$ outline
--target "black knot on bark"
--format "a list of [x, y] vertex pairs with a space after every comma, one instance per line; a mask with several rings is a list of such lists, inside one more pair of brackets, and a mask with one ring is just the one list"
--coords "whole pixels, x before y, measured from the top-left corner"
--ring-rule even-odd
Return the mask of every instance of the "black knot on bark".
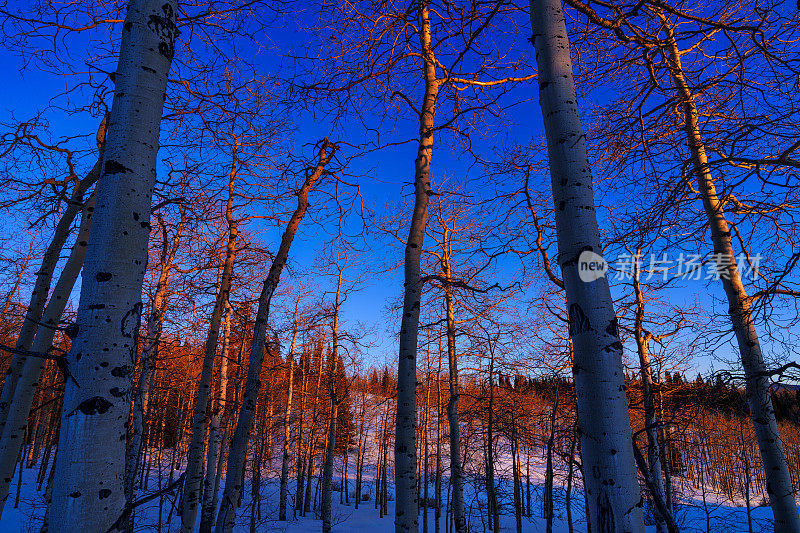
[[114, 405], [105, 398], [98, 396], [87, 399], [77, 406], [77, 410], [88, 416], [105, 413]]

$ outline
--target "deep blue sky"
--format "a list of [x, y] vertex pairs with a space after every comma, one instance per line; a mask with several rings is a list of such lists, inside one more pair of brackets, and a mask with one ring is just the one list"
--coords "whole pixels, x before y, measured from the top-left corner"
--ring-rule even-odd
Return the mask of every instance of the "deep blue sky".
[[[397, 328], [396, 320], [385, 310], [389, 301], [398, 298], [402, 290], [402, 269], [379, 275], [371, 274], [347, 301], [344, 311], [347, 322], [363, 322], [373, 334], [375, 345], [370, 351], [370, 359], [377, 362], [386, 358], [391, 362], [396, 355], [396, 344], [393, 333]], [[359, 178], [362, 196], [370, 208], [380, 211], [383, 206], [392, 205], [411, 192], [416, 144], [410, 143], [366, 155], [354, 162], [348, 170]], [[20, 73], [21, 60], [10, 54], [0, 54], [0, 68], [9, 73], [0, 87], [0, 116], [4, 121], [13, 114], [19, 119], [25, 118], [44, 108], [49, 100], [64, 89], [65, 80], [55, 75], [42, 73], [35, 68]], [[532, 99], [515, 108], [488, 138], [476, 138], [475, 147], [482, 156], [489, 157], [494, 144], [539, 142], [541, 134], [541, 115], [536, 96], [536, 85], [532, 82], [520, 88], [507, 98]], [[461, 153], [443, 134], [433, 156], [432, 179], [436, 183], [455, 176], [477, 188], [486, 183], [481, 166], [472, 164], [471, 156]], [[359, 142], [358, 122], [352, 121], [335, 127], [304, 110], [295, 115], [296, 130], [293, 145], [302, 146], [328, 134], [334, 141]], [[719, 284], [695, 281], [668, 292], [668, 298], [675, 303], [684, 303], [697, 298], [706, 309], [724, 310], [712, 300], [722, 296]], [[319, 253], [318, 227], [306, 224], [299, 233], [291, 254], [297, 268], [306, 269], [312, 266]], [[97, 121], [87, 115], [70, 115], [50, 110], [48, 116], [54, 133], [58, 136], [93, 134]], [[268, 51], [258, 54], [257, 61], [269, 69], [285, 61], [279, 56], [297, 48], [305, 37], [293, 31], [279, 31], [273, 35], [276, 55]], [[383, 264], [388, 256], [402, 261], [402, 249], [388, 240], [382, 240], [373, 234], [369, 239], [369, 261]], [[393, 130], [382, 132], [386, 140], [414, 139], [417, 127], [413, 120], [399, 120]], [[584, 97], [584, 104], [603, 102], [614, 96], [606, 90], [598, 90]], [[697, 370], [705, 372], [712, 366], [712, 358], [702, 353], [696, 360]], [[279, 237], [281, 228], [266, 229], [264, 235], [273, 249]], [[547, 187], [550, 176], [541, 176], [535, 187]], [[736, 355], [723, 347], [719, 354], [728, 358]], [[605, 197], [605, 201], [624, 202], [625, 197]], [[367, 118], [367, 124], [379, 124], [379, 117]], [[287, 276], [282, 283], [291, 284], [293, 280]], [[535, 297], [535, 289], [526, 297]], [[692, 378], [696, 370], [689, 370]]]

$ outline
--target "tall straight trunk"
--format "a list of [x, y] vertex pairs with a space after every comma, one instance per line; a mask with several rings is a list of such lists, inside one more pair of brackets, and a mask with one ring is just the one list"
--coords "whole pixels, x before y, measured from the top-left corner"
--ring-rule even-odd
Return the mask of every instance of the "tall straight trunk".
[[418, 500], [416, 494], [416, 381], [416, 356], [422, 286], [420, 262], [427, 222], [429, 198], [432, 191], [429, 178], [433, 148], [434, 121], [439, 87], [431, 45], [431, 26], [427, 0], [420, 0], [418, 8], [421, 23], [419, 33], [424, 65], [424, 92], [419, 119], [419, 139], [414, 178], [415, 199], [409, 234], [405, 247], [404, 270], [404, 299], [399, 341], [399, 350], [395, 436], [395, 486], [396, 494], [395, 517], [395, 529], [397, 533], [416, 533], [418, 529]]
[[555, 398], [554, 399], [549, 422], [549, 434], [546, 449], [546, 471], [543, 502], [543, 506], [544, 516], [546, 520], [546, 533], [552, 533], [554, 512], [553, 505], [554, 475], [553, 452], [555, 441], [555, 428], [556, 418], [560, 396], [559, 382], [556, 382]]
[[572, 513], [572, 491], [574, 475], [574, 470], [577, 436], [573, 429], [571, 436], [570, 452], [568, 458], [569, 465], [568, 466], [567, 483], [565, 493], [565, 508], [567, 517], [568, 533], [573, 533], [574, 527]]
[[579, 277], [579, 263], [592, 258], [582, 254], [603, 253], [595, 212], [592, 180], [586, 149], [586, 141], [578, 109], [567, 30], [560, 0], [531, 0], [531, 21], [538, 68], [539, 97], [547, 141], [554, 201], [560, 266], [565, 288], [569, 319], [569, 331], [573, 346], [573, 368], [584, 462], [585, 484], [589, 502], [588, 517], [599, 531], [636, 533], [644, 530], [624, 383], [624, 372], [621, 360], [622, 350], [613, 303], [606, 277], [585, 281]]
[[293, 317], [293, 324], [292, 339], [289, 353], [287, 357], [287, 405], [283, 421], [284, 431], [282, 453], [282, 461], [280, 483], [279, 508], [279, 520], [283, 521], [287, 520], [287, 509], [289, 464], [291, 459], [290, 446], [290, 436], [293, 393], [294, 359], [294, 353], [298, 329], [298, 319], [300, 296], [300, 292], [298, 292], [298, 296]]
[[495, 353], [494, 346], [490, 345], [490, 355], [489, 378], [488, 382], [489, 390], [489, 399], [487, 415], [487, 432], [486, 455], [486, 474], [488, 509], [491, 516], [492, 530], [496, 533], [500, 531], [498, 502], [495, 487], [494, 458], [494, 384], [493, 379], [495, 360]]
[[[26, 432], [30, 411], [47, 358], [33, 356], [27, 356], [16, 385], [12, 403], [7, 411], [6, 423], [0, 445], [0, 515], [1, 515], [9, 493], [9, 489]], [[85, 257], [95, 202], [94, 193], [83, 206], [80, 228], [69, 257], [63, 268], [49, 301], [41, 316], [41, 323], [31, 347], [33, 353], [49, 353], [58, 324], [83, 265]]]
[[333, 313], [332, 336], [332, 345], [330, 353], [328, 384], [330, 403], [330, 413], [326, 455], [322, 480], [321, 509], [321, 514], [323, 529], [323, 533], [330, 533], [332, 525], [331, 520], [331, 491], [335, 453], [337, 422], [339, 406], [343, 399], [338, 396], [336, 378], [338, 365], [339, 331], [339, 316], [341, 305], [341, 296], [343, 276], [343, 271], [340, 267], [338, 276]]
[[342, 468], [341, 473], [342, 489], [340, 492], [340, 504], [344, 504], [349, 506], [349, 462], [350, 427], [349, 426], [345, 428], [345, 450], [342, 459]]
[[512, 438], [511, 442], [512, 462], [513, 493], [515, 514], [515, 519], [516, 533], [522, 533], [522, 504], [521, 500], [522, 496], [521, 475], [518, 458], [519, 454], [519, 441], [516, 429], [512, 429]]
[[312, 484], [314, 480], [314, 468], [316, 460], [317, 437], [314, 433], [314, 425], [312, 424], [310, 437], [308, 443], [306, 455], [307, 455], [306, 482], [305, 489], [302, 512], [302, 516], [311, 511], [312, 497]]
[[386, 425], [386, 429], [384, 437], [385, 441], [383, 451], [383, 467], [381, 477], [381, 516], [388, 516], [388, 464], [389, 434], [388, 421], [387, 419]]
[[529, 445], [526, 449], [526, 485], [525, 490], [526, 514], [527, 518], [532, 516], [531, 497], [531, 491], [530, 468], [530, 459], [531, 457], [530, 448]]
[[436, 466], [435, 464], [436, 473], [434, 485], [435, 510], [434, 519], [434, 529], [435, 533], [440, 533], [441, 505], [442, 466], [441, 461], [442, 450], [441, 441], [442, 436], [441, 409], [441, 365], [442, 361], [441, 346], [439, 352], [440, 354], [437, 372], [437, 394], [436, 398], [437, 412], [437, 424], [436, 459]]
[[[150, 311], [147, 317], [145, 337], [142, 342], [141, 361], [141, 368], [138, 380], [134, 388], [126, 454], [125, 493], [127, 502], [131, 502], [135, 499], [136, 483], [139, 477], [145, 415], [148, 411], [148, 406], [151, 382], [154, 370], [154, 360], [161, 334], [164, 315], [167, 309], [169, 281], [180, 242], [185, 218], [181, 208], [181, 219], [171, 243], [167, 240], [165, 226], [162, 228], [164, 232], [161, 252], [160, 271]], [[124, 527], [128, 532], [132, 531], [135, 510], [132, 510]]]
[[[668, 511], [674, 514], [672, 479], [671, 470], [669, 456], [668, 457], [669, 443], [667, 437], [669, 433], [669, 428], [665, 426], [660, 433], [662, 445], [662, 448], [665, 452], [661, 454], [661, 460], [665, 483], [664, 482], [665, 498]], [[663, 420], [663, 416], [659, 417]]]
[[271, 301], [279, 282], [281, 273], [288, 258], [289, 251], [296, 232], [305, 215], [308, 205], [308, 195], [322, 175], [326, 166], [335, 152], [336, 147], [326, 139], [321, 142], [318, 162], [313, 172], [308, 175], [297, 193], [297, 206], [286, 227], [278, 250], [266, 279], [260, 296], [251, 345], [250, 358], [242, 404], [230, 448], [226, 482], [216, 524], [216, 532], [231, 531], [235, 521], [235, 504], [238, 500], [243, 488], [243, 472], [242, 467], [245, 461], [247, 444], [253, 421], [254, 413], [260, 385], [260, 377], [263, 360], [265, 339]]
[[66, 360], [73, 378], [66, 381], [61, 428], [50, 515], [52, 529], [56, 531], [115, 531], [125, 508], [124, 481], [126, 436], [136, 335], [139, 325], [142, 283], [147, 260], [151, 195], [154, 185], [161, 116], [167, 79], [174, 52], [177, 9], [176, 0], [130, 0], [122, 32], [119, 63], [115, 75], [115, 91], [107, 131], [103, 160], [103, 171], [97, 196], [90, 241], [87, 248], [76, 325], [72, 329], [72, 348]]
[[[455, 533], [466, 533], [466, 523], [463, 493], [463, 469], [461, 455], [461, 435], [459, 423], [459, 398], [458, 365], [456, 350], [456, 337], [453, 290], [451, 285], [445, 285], [445, 292], [446, 331], [449, 369], [449, 398], [446, 409], [449, 426], [450, 460], [450, 473], [452, 488], [452, 510]], [[450, 266], [448, 253], [449, 245], [446, 245], [443, 255], [442, 268], [444, 276], [449, 280], [452, 274]]]
[[192, 423], [192, 431], [187, 460], [185, 476], [181, 518], [181, 533], [193, 533], [197, 515], [201, 502], [201, 489], [204, 478], [203, 469], [203, 460], [205, 448], [206, 426], [208, 418], [207, 411], [219, 336], [221, 320], [228, 301], [235, 260], [238, 235], [238, 223], [233, 217], [233, 202], [236, 177], [239, 165], [238, 154], [238, 145], [234, 145], [228, 183], [228, 197], [226, 205], [227, 241], [223, 266], [205, 345], [201, 373], [196, 392]]
[[356, 464], [355, 497], [354, 505], [355, 509], [358, 509], [361, 501], [362, 491], [362, 484], [363, 464], [365, 440], [365, 426], [366, 394], [362, 389], [361, 398], [361, 406], [359, 424], [359, 439], [358, 443]]
[[776, 531], [800, 531], [800, 518], [771, 398], [770, 385], [759, 339], [752, 316], [751, 302], [735, 259], [730, 227], [725, 217], [725, 203], [720, 200], [708, 163], [705, 144], [699, 124], [699, 115], [692, 90], [686, 78], [681, 60], [681, 55], [671, 25], [659, 10], [658, 14], [661, 19], [667, 39], [669, 66], [682, 107], [685, 132], [700, 195], [709, 226], [715, 255], [721, 259], [717, 266], [729, 306], [729, 313], [739, 349], [746, 380], [746, 396], [763, 465], [766, 489], [774, 516]]
[[424, 420], [422, 450], [422, 455], [423, 473], [422, 477], [423, 485], [423, 532], [428, 533], [428, 519], [429, 497], [428, 493], [429, 485], [428, 477], [429, 469], [429, 455], [428, 450], [430, 415], [430, 366], [429, 363], [425, 378], [426, 396], [425, 403]]
[[[311, 415], [311, 422], [309, 430], [309, 436], [307, 440], [306, 453], [307, 466], [306, 471], [306, 481], [304, 498], [301, 510], [303, 517], [311, 508], [311, 497], [313, 477], [313, 468], [315, 463], [317, 442], [316, 427], [318, 411], [319, 393], [323, 373], [322, 362], [322, 354], [317, 362], [319, 362], [319, 367], [317, 371], [317, 378], [316, 387], [314, 390], [314, 403]], [[320, 347], [320, 354], [322, 349]]]
[[[659, 425], [656, 415], [654, 393], [654, 385], [648, 345], [650, 339], [644, 328], [644, 298], [639, 280], [640, 272], [639, 258], [640, 254], [638, 249], [634, 266], [633, 284], [636, 302], [634, 333], [639, 359], [642, 384], [642, 391], [644, 410], [644, 423], [647, 440], [647, 466], [649, 470], [648, 475], [653, 486], [652, 495], [653, 499], [662, 501], [658, 506], [668, 508], [665, 497], [661, 465], [661, 451], [658, 437]], [[654, 515], [658, 533], [664, 530], [665, 521], [675, 521], [671, 518], [664, 517], [659, 510], [655, 508]]]
[[329, 423], [328, 435], [326, 439], [326, 448], [325, 461], [323, 469], [322, 482], [321, 504], [322, 530], [325, 533], [330, 533], [332, 525], [331, 518], [331, 494], [333, 467], [335, 452], [337, 419], [339, 406], [338, 402], [332, 402]]
[[[29, 350], [38, 330], [47, 301], [53, 276], [62, 250], [70, 235], [72, 224], [85, 202], [84, 195], [101, 176], [107, 123], [107, 116], [102, 120], [96, 135], [97, 145], [99, 152], [97, 162], [84, 178], [79, 181], [73, 189], [64, 211], [56, 225], [50, 242], [42, 257], [42, 261], [38, 269], [24, 319], [16, 341], [16, 349], [21, 350]], [[9, 408], [13, 399], [17, 383], [27, 358], [20, 354], [14, 354], [4, 380], [2, 392], [0, 396], [0, 435], [3, 433]]]
[[302, 511], [302, 491], [304, 484], [304, 457], [302, 452], [303, 438], [303, 423], [305, 415], [305, 406], [306, 390], [308, 367], [308, 361], [301, 356], [300, 361], [300, 365], [302, 374], [300, 404], [300, 409], [298, 414], [297, 435], [297, 448], [296, 457], [297, 473], [294, 512], [296, 518], [296, 511]]
[[228, 357], [231, 327], [231, 315], [232, 311], [230, 303], [226, 302], [223, 323], [223, 337], [220, 358], [219, 385], [216, 398], [213, 400], [212, 415], [209, 425], [209, 436], [208, 449], [206, 455], [206, 468], [203, 493], [200, 528], [200, 533], [211, 533], [218, 499], [216, 494], [218, 489], [219, 476], [218, 467], [222, 444], [222, 437], [220, 430], [226, 396], [228, 377]]

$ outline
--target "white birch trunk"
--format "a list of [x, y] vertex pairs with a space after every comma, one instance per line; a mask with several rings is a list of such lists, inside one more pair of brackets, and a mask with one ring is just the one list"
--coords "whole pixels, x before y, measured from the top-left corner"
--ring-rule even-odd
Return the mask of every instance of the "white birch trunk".
[[[648, 452], [647, 465], [652, 485], [652, 496], [654, 500], [660, 500], [654, 515], [658, 532], [662, 532], [667, 521], [674, 523], [673, 517], [662, 516], [662, 512], [658, 510], [658, 506], [669, 510], [666, 500], [661, 467], [661, 451], [658, 437], [659, 425], [655, 412], [654, 387], [648, 345], [650, 338], [644, 329], [644, 298], [639, 281], [640, 271], [638, 258], [634, 265], [633, 283], [636, 302], [635, 327], [635, 337], [640, 365], [644, 411], [644, 422], [648, 445]], [[637, 259], [640, 253], [637, 249]]]
[[[6, 424], [0, 444], [0, 517], [9, 493], [9, 488], [26, 431], [31, 406], [46, 362], [46, 358], [27, 356], [25, 360], [6, 419]], [[31, 348], [31, 352], [44, 354], [49, 352], [60, 319], [69, 300], [69, 296], [76, 282], [84, 262], [95, 202], [95, 198], [93, 194], [83, 206], [82, 219], [77, 237], [52, 293], [51, 297], [41, 317], [41, 322]]]
[[[461, 454], [461, 443], [459, 419], [459, 401], [458, 364], [456, 348], [456, 336], [454, 311], [453, 290], [452, 285], [445, 285], [445, 303], [449, 380], [449, 398], [446, 408], [446, 412], [449, 425], [450, 465], [452, 492], [452, 504], [453, 522], [456, 533], [464, 533], [467, 527], [465, 513], [465, 507], [463, 493], [463, 468]], [[448, 280], [453, 276], [449, 260], [449, 240], [447, 231], [445, 231], [442, 243], [443, 247], [441, 266], [444, 277]]]
[[336, 150], [336, 146], [325, 139], [320, 148], [317, 166], [297, 192], [297, 206], [286, 226], [280, 245], [263, 286], [260, 296], [251, 344], [250, 360], [239, 414], [229, 452], [226, 482], [214, 530], [219, 533], [232, 531], [239, 499], [243, 489], [244, 466], [246, 459], [247, 445], [252, 427], [260, 384], [260, 378], [271, 300], [278, 285], [282, 271], [288, 258], [290, 248], [296, 232], [305, 215], [308, 205], [308, 195], [322, 176], [325, 168]]
[[580, 119], [573, 77], [569, 43], [561, 0], [531, 0], [531, 20], [538, 67], [539, 96], [547, 140], [554, 200], [560, 265], [565, 287], [574, 357], [573, 366], [590, 522], [595, 530], [605, 532], [644, 532], [639, 489], [635, 466], [621, 358], [622, 350], [613, 303], [607, 279], [603, 277], [590, 282], [583, 282], [578, 276], [579, 256], [586, 251], [602, 253], [593, 197], [593, 185], [586, 149], [586, 140]]
[[130, 409], [130, 393], [136, 336], [141, 312], [141, 287], [147, 260], [147, 243], [150, 231], [150, 203], [154, 184], [161, 115], [177, 30], [176, 0], [130, 0], [122, 32], [119, 63], [116, 72], [113, 104], [108, 123], [102, 175], [98, 189], [91, 238], [86, 254], [81, 294], [71, 352], [67, 358], [74, 381], [67, 379], [50, 515], [52, 531], [116, 531], [125, 509], [124, 487], [126, 426]]

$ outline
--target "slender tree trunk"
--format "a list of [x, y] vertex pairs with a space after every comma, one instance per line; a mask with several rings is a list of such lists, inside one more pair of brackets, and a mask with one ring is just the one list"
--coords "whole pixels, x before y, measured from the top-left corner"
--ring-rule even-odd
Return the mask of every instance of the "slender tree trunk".
[[800, 518], [771, 398], [770, 387], [759, 339], [752, 316], [751, 303], [735, 258], [730, 228], [725, 216], [724, 202], [719, 199], [715, 184], [709, 168], [705, 144], [701, 131], [694, 96], [684, 73], [679, 50], [670, 24], [662, 14], [658, 12], [667, 36], [668, 52], [671, 72], [683, 109], [685, 131], [700, 194], [710, 230], [715, 256], [719, 258], [717, 266], [729, 306], [729, 312], [737, 341], [746, 378], [746, 396], [761, 456], [768, 495], [775, 519], [775, 531], [800, 531]]
[[313, 474], [316, 457], [317, 441], [316, 428], [318, 411], [319, 393], [323, 371], [322, 348], [320, 347], [318, 363], [316, 388], [314, 390], [314, 403], [312, 411], [311, 420], [307, 442], [306, 457], [307, 461], [305, 494], [302, 509], [303, 516], [311, 510], [312, 483], [314, 478]]
[[594, 258], [589, 253], [601, 254], [602, 249], [593, 200], [592, 180], [586, 149], [585, 135], [581, 124], [572, 71], [569, 43], [561, 0], [531, 0], [531, 20], [539, 74], [539, 97], [543, 115], [550, 163], [558, 242], [558, 259], [564, 281], [573, 349], [573, 367], [584, 461], [585, 485], [589, 498], [589, 518], [598, 531], [639, 533], [644, 530], [624, 383], [624, 372], [621, 360], [622, 348], [607, 278], [583, 281], [579, 275], [579, 266]]
[[303, 517], [307, 513], [311, 511], [312, 499], [312, 484], [314, 480], [314, 468], [316, 461], [316, 450], [318, 441], [317, 437], [314, 433], [314, 426], [312, 423], [311, 432], [311, 436], [308, 442], [307, 455], [306, 482], [302, 513]]
[[437, 413], [436, 467], [435, 489], [435, 520], [434, 529], [435, 533], [440, 533], [441, 503], [441, 493], [442, 473], [441, 454], [442, 448], [441, 444], [442, 436], [442, 427], [441, 390], [442, 354], [441, 339], [439, 345], [439, 354], [436, 383], [437, 391], [436, 399]]
[[[98, 160], [86, 176], [73, 189], [70, 200], [56, 225], [50, 242], [42, 257], [42, 261], [37, 272], [26, 313], [16, 341], [16, 348], [20, 350], [29, 350], [38, 331], [47, 300], [53, 276], [62, 250], [69, 237], [72, 224], [85, 202], [84, 195], [102, 174], [107, 116], [101, 123], [97, 132]], [[3, 432], [9, 408], [13, 399], [17, 383], [27, 358], [19, 354], [14, 354], [6, 374], [0, 399], [0, 436]]]
[[188, 454], [181, 515], [181, 533], [190, 533], [194, 531], [198, 510], [201, 504], [201, 491], [204, 478], [203, 469], [203, 459], [205, 448], [206, 425], [208, 418], [207, 411], [212, 382], [214, 363], [217, 351], [221, 320], [228, 301], [235, 260], [238, 235], [238, 225], [233, 216], [233, 206], [235, 182], [239, 165], [238, 156], [238, 145], [234, 145], [228, 183], [228, 197], [226, 207], [226, 216], [228, 231], [226, 248], [220, 283], [211, 317], [207, 339], [205, 345], [201, 373], [196, 392], [192, 423], [192, 433]]
[[[466, 524], [463, 493], [463, 474], [461, 454], [461, 435], [459, 423], [459, 398], [458, 365], [456, 350], [456, 338], [453, 293], [452, 286], [445, 286], [446, 327], [449, 369], [449, 400], [446, 407], [449, 426], [450, 458], [450, 473], [452, 488], [452, 511], [455, 529], [455, 533], [466, 533]], [[451, 274], [449, 260], [442, 263], [444, 276], [450, 280]]]
[[554, 469], [553, 458], [553, 450], [555, 442], [555, 432], [556, 416], [560, 397], [559, 382], [556, 382], [555, 398], [554, 399], [549, 422], [550, 422], [549, 433], [546, 449], [546, 472], [543, 501], [543, 509], [546, 520], [546, 533], [552, 533], [554, 508], [553, 510]]
[[494, 347], [490, 345], [489, 388], [489, 398], [487, 416], [486, 470], [486, 476], [488, 507], [491, 517], [492, 530], [496, 533], [500, 532], [498, 501], [495, 488], [494, 455], [494, 390], [493, 373], [494, 375], [495, 354]]
[[115, 75], [115, 91], [105, 144], [103, 169], [82, 278], [82, 287], [71, 351], [66, 360], [73, 379], [67, 379], [50, 517], [54, 531], [115, 531], [125, 508], [124, 485], [126, 426], [130, 409], [131, 367], [141, 312], [141, 289], [147, 258], [151, 196], [154, 184], [161, 115], [167, 78], [174, 52], [177, 8], [175, 0], [130, 0], [122, 33], [119, 62]]
[[513, 493], [514, 501], [515, 517], [516, 533], [522, 533], [522, 505], [521, 500], [522, 496], [521, 475], [518, 458], [519, 450], [519, 443], [518, 436], [515, 428], [513, 431], [511, 444], [512, 460]]
[[280, 483], [279, 508], [279, 520], [283, 521], [287, 520], [287, 508], [288, 488], [289, 466], [291, 460], [290, 445], [290, 426], [292, 410], [293, 392], [294, 358], [295, 345], [298, 332], [298, 316], [300, 297], [299, 291], [293, 318], [293, 324], [292, 339], [289, 353], [287, 357], [287, 405], [283, 421], [284, 429], [282, 453], [282, 461]]
[[271, 266], [260, 296], [252, 340], [249, 365], [242, 404], [230, 448], [225, 487], [215, 528], [218, 533], [231, 531], [235, 521], [235, 503], [239, 498], [243, 488], [242, 469], [246, 456], [247, 441], [252, 428], [254, 412], [260, 384], [261, 367], [263, 362], [265, 338], [270, 307], [272, 297], [278, 285], [281, 273], [287, 260], [291, 243], [308, 207], [308, 195], [322, 175], [326, 166], [336, 149], [326, 138], [321, 144], [317, 166], [312, 173], [308, 175], [304, 183], [297, 193], [297, 207], [290, 219], [284, 232], [280, 246]]
[[573, 430], [571, 434], [571, 439], [570, 450], [568, 458], [568, 463], [569, 461], [565, 499], [565, 507], [568, 525], [568, 533], [573, 533], [574, 527], [572, 513], [572, 491], [574, 475], [574, 467], [575, 463], [574, 459], [576, 451], [576, 446], [577, 436]]
[[428, 533], [428, 508], [430, 508], [428, 491], [429, 487], [428, 472], [429, 474], [429, 455], [428, 450], [430, 415], [430, 370], [429, 357], [428, 360], [428, 367], [425, 377], [425, 392], [426, 392], [422, 446], [422, 456], [423, 472], [422, 476], [423, 488], [423, 532]]
[[324, 468], [322, 479], [321, 507], [322, 525], [322, 529], [324, 533], [330, 533], [332, 525], [331, 518], [331, 493], [333, 466], [336, 442], [336, 433], [338, 410], [338, 402], [332, 402], [328, 433]]
[[330, 415], [326, 454], [322, 482], [321, 511], [323, 526], [323, 533], [330, 533], [332, 525], [331, 520], [331, 489], [335, 454], [337, 422], [339, 405], [343, 398], [338, 397], [336, 378], [339, 359], [338, 351], [339, 335], [339, 316], [341, 304], [341, 296], [343, 276], [343, 270], [339, 269], [333, 314], [332, 335], [332, 347], [330, 352], [328, 385], [330, 402]]
[[298, 415], [297, 440], [297, 447], [296, 458], [297, 470], [296, 489], [294, 511], [295, 519], [297, 510], [302, 512], [302, 491], [304, 484], [304, 457], [302, 452], [303, 440], [303, 423], [305, 415], [305, 403], [308, 366], [308, 362], [301, 354], [300, 363], [302, 378], [300, 393], [301, 393], [300, 409]]
[[[644, 328], [645, 303], [639, 280], [640, 270], [638, 258], [641, 253], [637, 250], [633, 279], [634, 290], [636, 299], [636, 310], [634, 330], [640, 366], [644, 412], [644, 424], [648, 442], [647, 455], [647, 464], [649, 471], [649, 476], [653, 485], [653, 500], [660, 499], [663, 503], [658, 506], [668, 508], [664, 494], [664, 488], [661, 467], [661, 451], [658, 437], [659, 423], [656, 417], [654, 394], [654, 385], [648, 347], [649, 338]], [[675, 519], [664, 517], [657, 508], [654, 515], [658, 532], [663, 532], [666, 521]]]
[[365, 422], [366, 400], [366, 394], [362, 388], [361, 399], [361, 406], [359, 426], [359, 436], [356, 466], [356, 482], [355, 493], [356, 495], [354, 505], [355, 509], [358, 509], [361, 501], [362, 491], [363, 459], [364, 455], [365, 435]]
[[[130, 502], [134, 501], [137, 487], [136, 481], [140, 472], [140, 464], [145, 415], [148, 411], [150, 388], [155, 363], [154, 359], [160, 339], [163, 320], [168, 303], [168, 286], [175, 256], [178, 250], [184, 223], [183, 211], [181, 213], [181, 220], [170, 245], [165, 232], [162, 245], [161, 268], [150, 312], [147, 318], [146, 331], [141, 354], [141, 369], [138, 381], [135, 386], [126, 452], [126, 466], [125, 481], [126, 501]], [[132, 532], [134, 521], [134, 510], [132, 510], [124, 527], [127, 532]]]
[[[47, 358], [35, 356], [25, 357], [24, 364], [16, 385], [11, 406], [6, 412], [7, 416], [2, 441], [0, 441], [0, 514], [9, 494], [9, 489], [26, 432], [30, 411]], [[84, 205], [80, 228], [69, 257], [63, 268], [50, 299], [41, 317], [41, 323], [31, 347], [33, 353], [49, 353], [58, 324], [83, 265], [96, 197], [92, 195]]]
[[395, 529], [397, 533], [416, 533], [418, 529], [418, 503], [416, 495], [416, 381], [416, 356], [422, 283], [420, 262], [427, 221], [429, 197], [431, 192], [429, 177], [433, 147], [434, 122], [439, 85], [436, 77], [431, 42], [431, 28], [427, 0], [420, 0], [418, 9], [421, 23], [419, 33], [424, 65], [424, 82], [425, 86], [419, 121], [420, 136], [414, 176], [415, 197], [414, 208], [405, 251], [403, 312], [400, 329], [395, 436]]
[[212, 415], [209, 425], [209, 440], [206, 460], [207, 462], [202, 503], [200, 533], [211, 533], [218, 499], [216, 495], [218, 488], [219, 472], [217, 471], [222, 444], [222, 438], [219, 430], [224, 408], [224, 404], [226, 396], [228, 376], [228, 356], [231, 327], [231, 316], [232, 310], [230, 304], [226, 301], [223, 322], [223, 338], [220, 358], [219, 387], [212, 411]]

